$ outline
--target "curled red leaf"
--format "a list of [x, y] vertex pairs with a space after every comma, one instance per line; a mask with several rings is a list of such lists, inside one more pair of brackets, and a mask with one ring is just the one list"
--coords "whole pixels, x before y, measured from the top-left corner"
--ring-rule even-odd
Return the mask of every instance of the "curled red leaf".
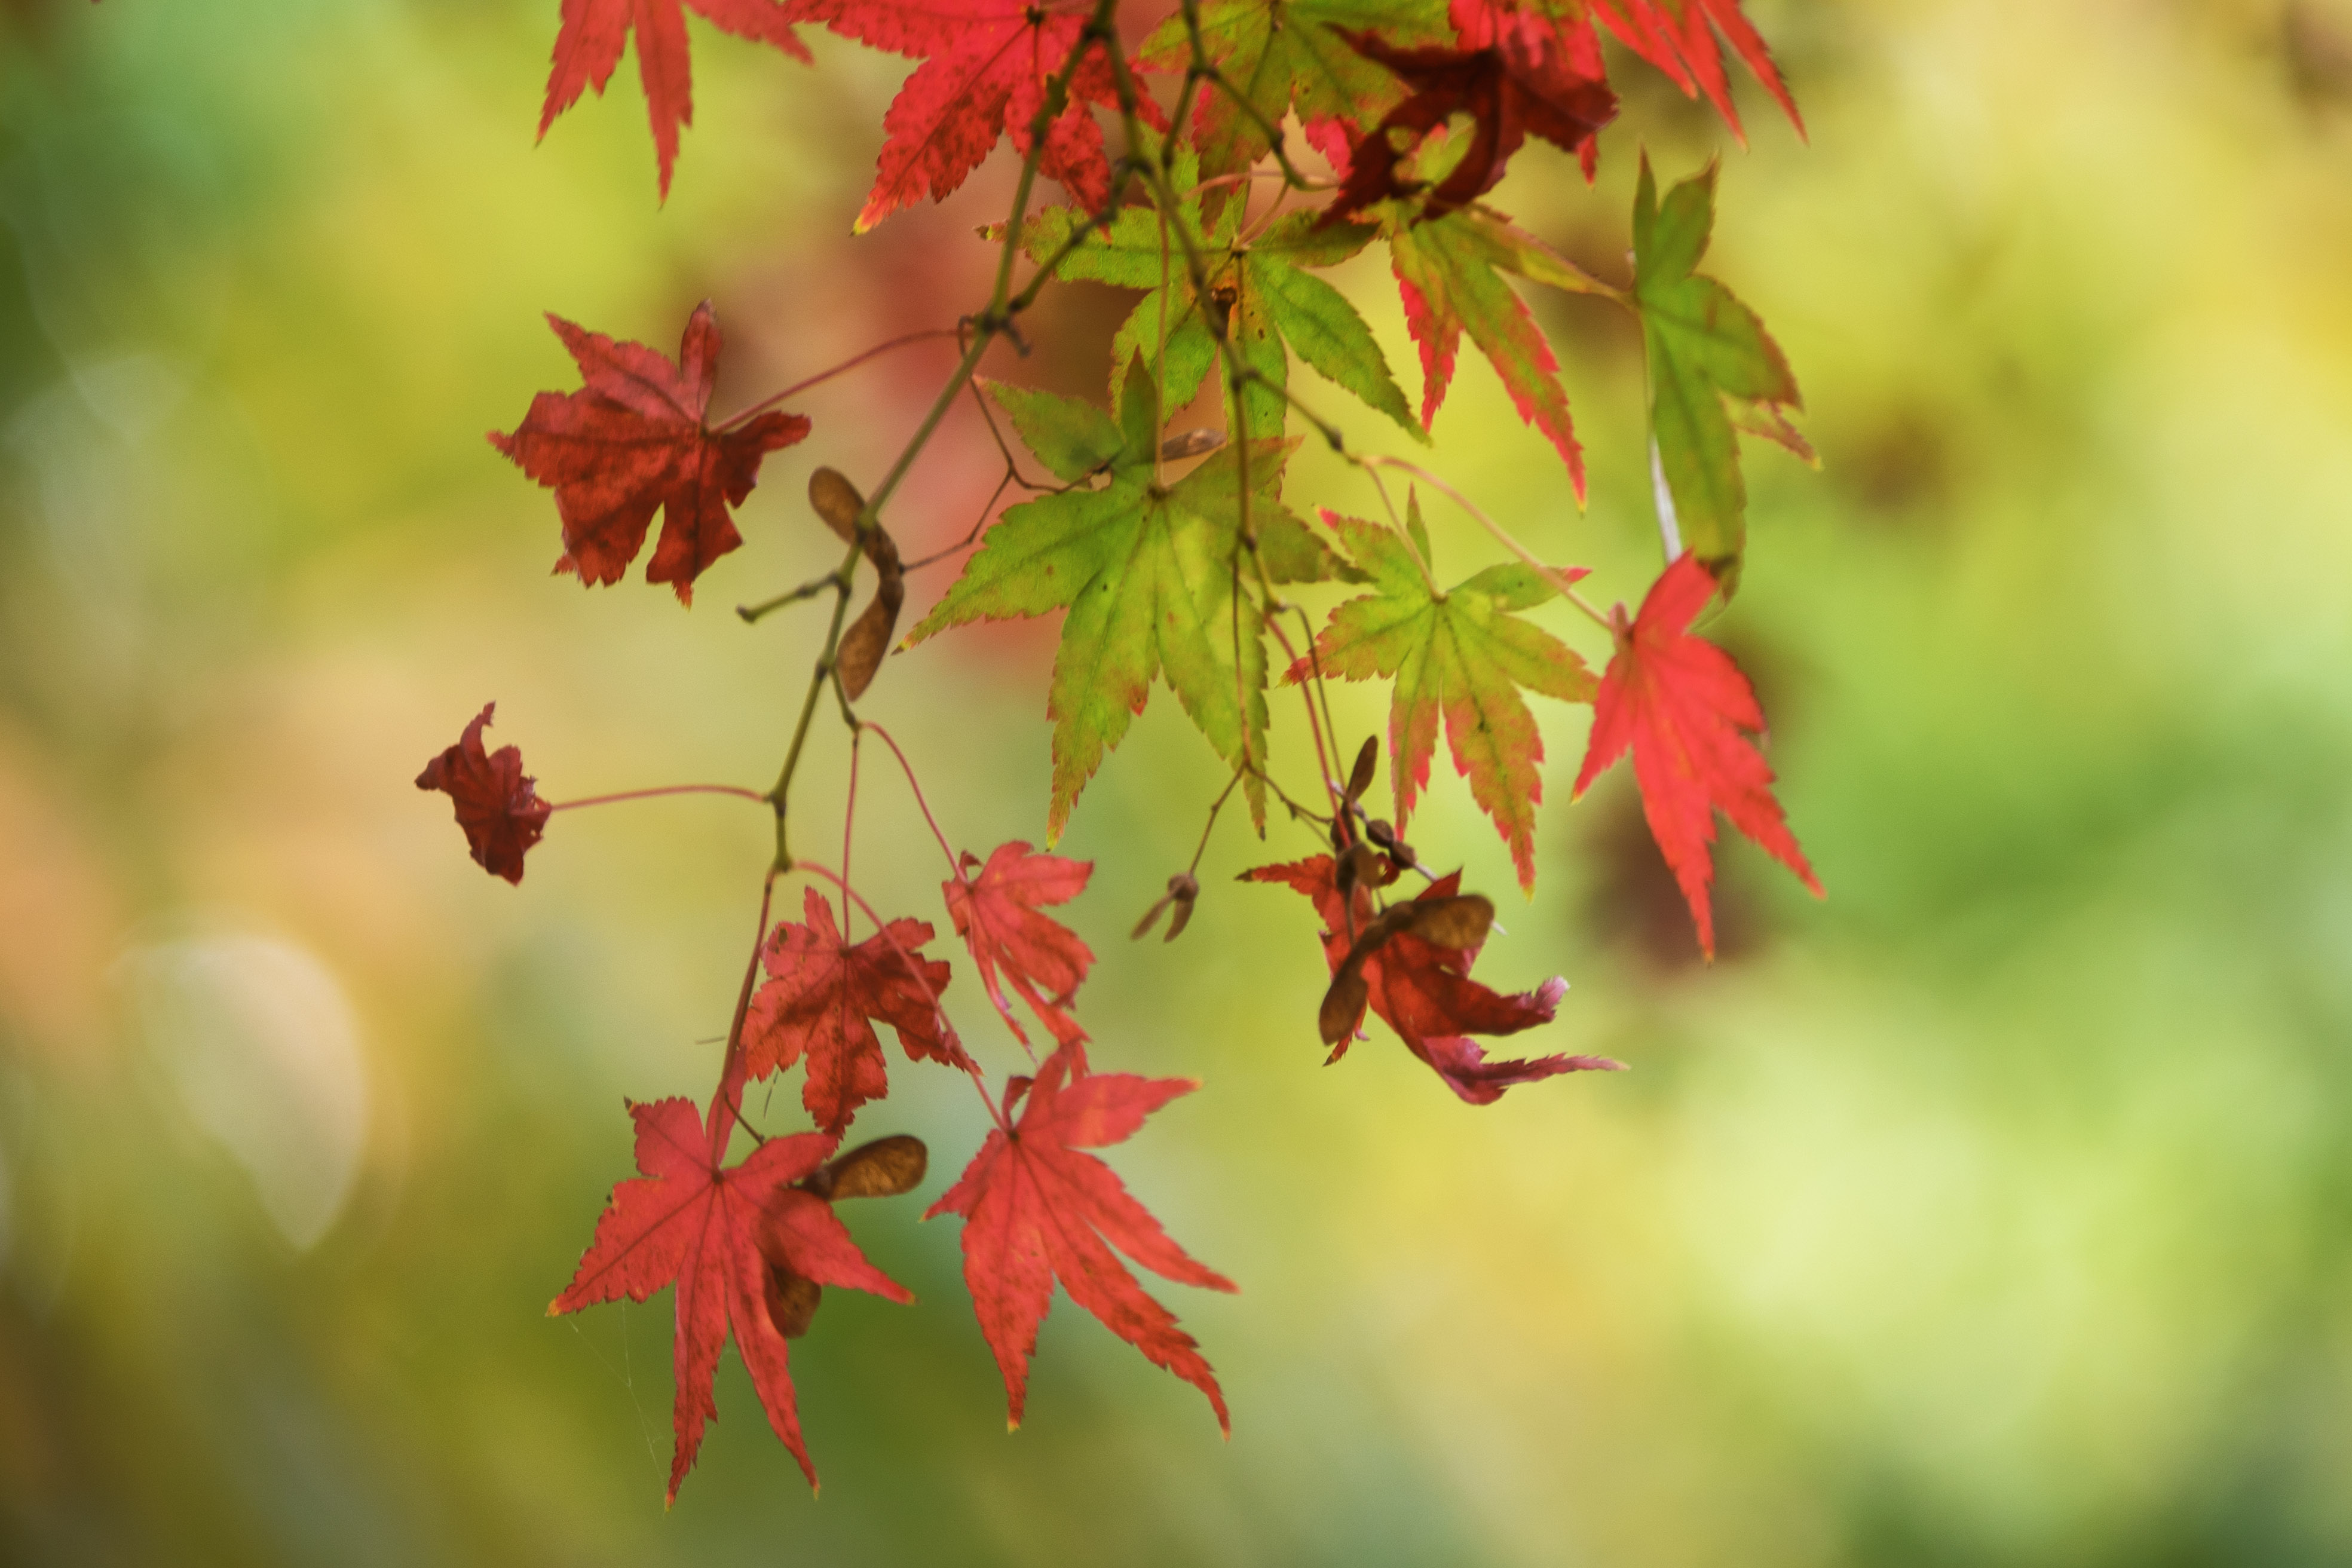
[[772, 1427], [814, 1487], [816, 1477], [800, 1431], [786, 1341], [806, 1328], [817, 1287], [844, 1285], [908, 1304], [913, 1296], [867, 1262], [825, 1200], [791, 1185], [817, 1171], [835, 1146], [833, 1136], [811, 1133], [769, 1139], [736, 1167], [719, 1168], [693, 1101], [670, 1099], [628, 1107], [635, 1123], [635, 1162], [641, 1176], [618, 1182], [571, 1283], [549, 1308], [551, 1316], [625, 1297], [641, 1302], [665, 1287], [676, 1287], [674, 1458], [667, 1497], [672, 1500], [696, 1458], [706, 1422], [717, 1415], [711, 1384], [722, 1349], [732, 1335]]
[[[1337, 885], [1332, 858], [1318, 855], [1302, 861], [1263, 867], [1244, 873], [1244, 879], [1288, 886], [1308, 897], [1326, 923], [1321, 936], [1331, 973], [1355, 978], [1326, 997], [1326, 1038], [1333, 1043], [1330, 1061], [1343, 1057], [1367, 1005], [1392, 1027], [1411, 1050], [1468, 1104], [1492, 1104], [1509, 1087], [1577, 1070], [1616, 1070], [1623, 1065], [1606, 1058], [1560, 1055], [1489, 1062], [1469, 1035], [1504, 1036], [1552, 1021], [1568, 984], [1557, 976], [1532, 993], [1501, 994], [1468, 976], [1477, 946], [1446, 944], [1448, 920], [1423, 921], [1375, 912], [1369, 889], [1356, 889], [1352, 916]], [[1444, 910], [1466, 903], [1456, 872], [1436, 880], [1415, 901]], [[1359, 942], [1376, 933], [1380, 939], [1358, 953]]]
[[523, 877], [525, 853], [540, 840], [552, 806], [536, 795], [534, 779], [523, 774], [520, 749], [510, 744], [488, 754], [480, 735], [492, 720], [495, 704], [490, 702], [466, 727], [459, 741], [431, 760], [415, 781], [419, 790], [445, 792], [453, 798], [457, 820], [466, 835], [473, 858], [487, 870], [518, 885]]
[[1715, 809], [1720, 808], [1738, 828], [1791, 869], [1817, 897], [1823, 893], [1771, 792], [1772, 773], [1747, 736], [1763, 731], [1766, 723], [1751, 685], [1727, 654], [1686, 629], [1717, 591], [1717, 582], [1694, 552], [1686, 551], [1655, 581], [1629, 626], [1619, 606], [1617, 648], [1600, 685], [1588, 749], [1571, 795], [1579, 796], [1630, 747], [1646, 820], [1692, 910], [1701, 948], [1711, 961], [1715, 941], [1710, 900]]
[[1111, 1249], [1173, 1281], [1231, 1292], [1238, 1287], [1186, 1255], [1101, 1161], [1079, 1151], [1125, 1142], [1162, 1104], [1198, 1087], [1194, 1080], [1087, 1073], [1083, 1046], [1072, 1043], [1050, 1055], [1034, 1080], [1016, 1077], [1006, 1087], [1005, 1113], [1022, 1105], [1011, 1131], [993, 1130], [961, 1178], [924, 1215], [954, 1213], [963, 1216], [964, 1272], [982, 1329], [1005, 1381], [1011, 1426], [1024, 1417], [1028, 1364], [1057, 1279], [1069, 1297], [1152, 1362], [1202, 1390], [1229, 1436], [1229, 1414], [1213, 1373], [1172, 1314], [1142, 1290]]
[[616, 583], [642, 550], [656, 509], [663, 512], [663, 527], [646, 575], [649, 582], [672, 584], [681, 603], [690, 603], [692, 584], [710, 564], [742, 543], [730, 514], [753, 489], [764, 454], [803, 440], [812, 426], [804, 416], [772, 411], [724, 429], [705, 423], [722, 340], [707, 300], [689, 317], [677, 361], [641, 342], [619, 342], [551, 314], [548, 321], [572, 355], [586, 384], [576, 393], [541, 392], [513, 433], [489, 432], [488, 440], [537, 482], [555, 490], [565, 547], [555, 569], [578, 574], [585, 585]]

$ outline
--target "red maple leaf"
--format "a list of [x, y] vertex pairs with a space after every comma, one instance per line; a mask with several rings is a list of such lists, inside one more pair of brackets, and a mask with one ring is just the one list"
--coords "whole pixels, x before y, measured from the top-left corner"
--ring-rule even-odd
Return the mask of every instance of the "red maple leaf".
[[1064, 1010], [1095, 959], [1087, 946], [1066, 928], [1037, 911], [1040, 906], [1066, 903], [1085, 890], [1093, 864], [1034, 852], [1027, 842], [1015, 841], [998, 846], [976, 878], [961, 874], [982, 863], [967, 851], [956, 879], [943, 884], [947, 905], [958, 933], [965, 939], [992, 1002], [1024, 1047], [1030, 1040], [1002, 993], [998, 971], [1063, 1046], [1086, 1038], [1084, 1032]]
[[1591, 0], [1593, 15], [1626, 45], [1676, 82], [1688, 96], [1703, 90], [1744, 147], [1745, 134], [1734, 107], [1715, 29], [1718, 29], [1788, 115], [1801, 137], [1805, 134], [1802, 120], [1765, 43], [1741, 12], [1741, 0]]
[[533, 779], [523, 774], [520, 749], [510, 744], [488, 754], [480, 735], [492, 720], [495, 703], [488, 703], [466, 727], [459, 741], [428, 762], [415, 782], [420, 790], [445, 792], [453, 797], [457, 820], [467, 837], [473, 858], [488, 871], [519, 885], [523, 876], [525, 853], [540, 840], [552, 806], [536, 795]]
[[[925, 195], [940, 201], [956, 190], [1004, 135], [1025, 156], [1033, 121], [1044, 103], [1046, 84], [1065, 65], [1083, 35], [1092, 7], [1053, 0], [786, 0], [791, 20], [817, 22], [870, 47], [923, 59], [887, 109], [877, 181], [854, 226], [861, 233]], [[1070, 83], [1066, 108], [1048, 125], [1039, 172], [1060, 182], [1082, 208], [1096, 212], [1108, 203], [1110, 178], [1102, 133], [1089, 105], [1116, 106], [1115, 76], [1100, 47], [1091, 49]], [[1138, 107], [1155, 125], [1165, 126], [1164, 116], [1149, 98]]]
[[[660, 195], [666, 199], [677, 150], [679, 127], [692, 121], [688, 43], [679, 0], [564, 0], [539, 133], [542, 139], [555, 120], [592, 86], [601, 95], [618, 63], [629, 33], [635, 29], [640, 70], [657, 159]], [[772, 44], [803, 63], [812, 58], [791, 29], [780, 0], [687, 0], [692, 8], [730, 34]]]
[[[1567, 983], [1556, 976], [1534, 993], [1504, 995], [1468, 977], [1477, 949], [1448, 947], [1400, 930], [1359, 961], [1368, 1004], [1459, 1097], [1470, 1104], [1493, 1104], [1507, 1088], [1570, 1071], [1619, 1069], [1623, 1065], [1606, 1058], [1560, 1055], [1489, 1062], [1469, 1035], [1507, 1035], [1552, 1020]], [[1322, 935], [1328, 964], [1337, 975], [1360, 933], [1370, 931], [1376, 917], [1369, 889], [1357, 888], [1352, 922], [1336, 883], [1332, 857], [1318, 856], [1302, 861], [1262, 867], [1244, 873], [1244, 879], [1286, 885], [1308, 897], [1326, 924]], [[1420, 895], [1420, 903], [1455, 899], [1460, 889], [1458, 872], [1437, 879]], [[1329, 1061], [1343, 1057], [1360, 1014], [1361, 1004], [1331, 1050]]]
[[728, 1122], [712, 1137], [690, 1100], [675, 1098], [628, 1106], [635, 1123], [635, 1161], [642, 1176], [617, 1183], [570, 1286], [550, 1306], [551, 1316], [624, 1297], [641, 1302], [664, 1287], [676, 1286], [674, 1458], [667, 1495], [671, 1501], [695, 1460], [706, 1421], [716, 1416], [711, 1378], [730, 1331], [773, 1428], [814, 1487], [816, 1476], [801, 1436], [784, 1331], [806, 1324], [788, 1310], [781, 1328], [774, 1310], [779, 1279], [856, 1288], [903, 1304], [914, 1298], [867, 1261], [826, 1202], [789, 1184], [815, 1172], [835, 1147], [834, 1136], [812, 1133], [769, 1139], [734, 1168], [719, 1168]]
[[743, 1037], [747, 1074], [755, 1079], [807, 1058], [803, 1102], [820, 1126], [836, 1134], [850, 1122], [858, 1107], [888, 1092], [885, 1059], [871, 1019], [890, 1023], [910, 1059], [929, 1059], [968, 1070], [971, 1065], [937, 1003], [951, 974], [948, 963], [922, 959], [919, 951], [935, 934], [928, 922], [902, 919], [855, 946], [846, 943], [825, 900], [813, 887], [805, 890], [806, 924], [781, 921], [766, 943], [762, 960], [772, 978], [756, 993], [746, 1016]]
[[1126, 1141], [1154, 1110], [1199, 1087], [1195, 1080], [1088, 1073], [1082, 1044], [1057, 1048], [1034, 1079], [1014, 1077], [1004, 1090], [1004, 1116], [1021, 1106], [1018, 1123], [992, 1131], [959, 1181], [924, 1215], [951, 1213], [963, 1216], [964, 1272], [982, 1329], [1006, 1382], [1011, 1426], [1023, 1419], [1028, 1367], [1056, 1278], [1072, 1300], [1154, 1363], [1202, 1390], [1229, 1436], [1229, 1415], [1214, 1373], [1173, 1316], [1142, 1290], [1111, 1249], [1178, 1283], [1232, 1292], [1238, 1287], [1184, 1254], [1100, 1160], [1078, 1151]]
[[511, 434], [489, 432], [488, 440], [539, 483], [555, 489], [565, 547], [555, 570], [578, 574], [584, 584], [616, 583], [643, 547], [654, 511], [663, 510], [663, 529], [646, 575], [650, 582], [674, 584], [680, 603], [690, 603], [692, 584], [705, 568], [742, 543], [728, 512], [752, 490], [764, 453], [802, 441], [812, 428], [804, 416], [772, 411], [739, 425], [713, 429], [705, 421], [722, 342], [707, 300], [689, 317], [677, 362], [642, 343], [614, 341], [550, 313], [549, 321], [578, 363], [585, 386], [577, 393], [539, 392], [520, 426]]
[[[1384, 198], [1419, 194], [1424, 198], [1417, 221], [1439, 218], [1492, 189], [1529, 133], [1579, 155], [1589, 179], [1593, 169], [1596, 132], [1616, 115], [1616, 99], [1605, 83], [1602, 61], [1590, 30], [1515, 27], [1492, 33], [1490, 43], [1466, 49], [1395, 49], [1370, 34], [1343, 33], [1356, 51], [1388, 67], [1415, 91], [1349, 148], [1347, 180], [1318, 223], [1328, 226]], [[1468, 113], [1475, 124], [1468, 146], [1454, 167], [1433, 186], [1400, 178], [1400, 163], [1420, 140], [1458, 113]]]
[[1612, 613], [1617, 648], [1600, 685], [1587, 752], [1571, 795], [1577, 798], [1630, 747], [1647, 822], [1694, 914], [1700, 946], [1710, 961], [1715, 953], [1709, 890], [1715, 809], [1719, 807], [1737, 827], [1790, 868], [1819, 897], [1822, 891], [1770, 791], [1773, 774], [1746, 735], [1762, 732], [1766, 721], [1748, 680], [1726, 653], [1686, 629], [1717, 591], [1717, 582], [1693, 552], [1685, 552], [1655, 581], [1629, 627], [1622, 604]]

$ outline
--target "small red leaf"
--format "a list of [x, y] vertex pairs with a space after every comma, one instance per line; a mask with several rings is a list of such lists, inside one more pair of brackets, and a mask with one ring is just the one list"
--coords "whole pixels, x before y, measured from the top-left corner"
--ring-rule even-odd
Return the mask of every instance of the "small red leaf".
[[711, 1380], [730, 1331], [773, 1428], [814, 1487], [816, 1477], [800, 1432], [784, 1331], [804, 1328], [814, 1297], [776, 1279], [858, 1289], [905, 1304], [914, 1298], [868, 1262], [825, 1202], [790, 1184], [817, 1170], [835, 1145], [832, 1136], [811, 1133], [769, 1139], [735, 1168], [718, 1167], [694, 1103], [682, 1098], [629, 1106], [636, 1125], [635, 1151], [640, 1177], [618, 1182], [571, 1284], [549, 1308], [551, 1316], [622, 1297], [641, 1302], [664, 1287], [677, 1287], [673, 1465], [667, 1496], [672, 1500], [696, 1458], [705, 1424], [717, 1415]]
[[[1029, 843], [1017, 841], [998, 846], [977, 876], [963, 876], [942, 885], [947, 905], [958, 933], [965, 939], [989, 996], [1017, 1038], [1026, 1047], [1030, 1040], [1002, 992], [998, 972], [1063, 1046], [1087, 1037], [1065, 1009], [1095, 959], [1087, 946], [1066, 928], [1039, 912], [1040, 907], [1066, 903], [1083, 891], [1091, 874], [1092, 863], [1033, 853]], [[960, 872], [982, 865], [975, 856], [964, 854]]]
[[492, 720], [495, 704], [491, 702], [466, 726], [459, 741], [428, 762], [415, 782], [420, 790], [445, 792], [453, 797], [457, 822], [467, 837], [473, 858], [488, 871], [518, 885], [523, 878], [525, 853], [540, 840], [552, 806], [537, 796], [533, 779], [523, 774], [520, 748], [509, 745], [488, 754], [480, 735]]
[[781, 922], [767, 942], [763, 960], [771, 979], [756, 993], [745, 1019], [743, 1042], [748, 1075], [757, 1079], [807, 1058], [803, 1103], [821, 1127], [836, 1134], [851, 1121], [859, 1106], [887, 1094], [885, 1058], [871, 1019], [890, 1023], [910, 1059], [928, 1059], [966, 1069], [971, 1065], [936, 1002], [951, 977], [949, 963], [921, 958], [920, 949], [935, 933], [926, 921], [892, 921], [887, 932], [847, 945], [825, 900], [812, 887], [804, 895], [806, 923]]
[[1199, 1086], [1192, 1080], [1087, 1072], [1083, 1046], [1072, 1044], [1055, 1051], [1032, 1079], [1016, 1078], [1007, 1086], [1006, 1112], [1022, 1108], [1013, 1131], [994, 1130], [958, 1182], [926, 1214], [955, 1213], [964, 1217], [964, 1270], [982, 1329], [1006, 1383], [1011, 1426], [1023, 1419], [1029, 1362], [1057, 1279], [1071, 1298], [1154, 1363], [1201, 1389], [1229, 1435], [1229, 1414], [1213, 1372], [1172, 1315], [1143, 1291], [1111, 1249], [1177, 1282], [1232, 1292], [1235, 1285], [1187, 1256], [1100, 1160], [1078, 1151], [1126, 1141], [1151, 1111]]
[[804, 416], [772, 411], [730, 428], [713, 429], [705, 422], [722, 340], [708, 301], [692, 312], [677, 362], [643, 343], [615, 341], [551, 314], [550, 322], [576, 361], [585, 384], [580, 393], [540, 392], [520, 425], [511, 434], [489, 433], [491, 443], [539, 483], [555, 490], [565, 547], [556, 571], [578, 574], [585, 585], [616, 583], [642, 549], [656, 509], [663, 510], [663, 528], [646, 573], [647, 581], [673, 584], [681, 603], [690, 603], [692, 584], [704, 570], [742, 542], [728, 510], [749, 497], [765, 453], [800, 442], [812, 427]]
[[1686, 551], [1654, 584], [1630, 628], [1620, 627], [1615, 653], [1600, 686], [1587, 752], [1571, 795], [1578, 797], [1630, 747], [1647, 822], [1693, 912], [1701, 948], [1711, 961], [1715, 943], [1709, 895], [1715, 808], [1720, 808], [1737, 827], [1790, 868], [1819, 897], [1822, 891], [1769, 789], [1774, 775], [1746, 735], [1762, 732], [1765, 720], [1749, 682], [1726, 653], [1686, 629], [1716, 593], [1717, 582], [1695, 554]]

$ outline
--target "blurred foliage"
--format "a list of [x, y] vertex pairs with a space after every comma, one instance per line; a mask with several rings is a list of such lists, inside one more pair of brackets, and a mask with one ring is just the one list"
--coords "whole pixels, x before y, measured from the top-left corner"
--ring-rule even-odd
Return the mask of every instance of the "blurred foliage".
[[[1103, 1065], [1206, 1079], [1116, 1160], [1186, 1246], [1244, 1285], [1238, 1300], [1171, 1291], [1234, 1402], [1230, 1446], [1187, 1391], [1065, 1306], [1046, 1322], [1026, 1427], [1010, 1438], [946, 1225], [913, 1223], [981, 1135], [967, 1088], [906, 1063], [871, 1127], [931, 1142], [926, 1188], [845, 1216], [919, 1308], [832, 1293], [794, 1362], [824, 1499], [809, 1499], [730, 1358], [702, 1465], [667, 1516], [668, 1302], [544, 1319], [629, 1151], [620, 1097], [707, 1093], [748, 937], [767, 824], [725, 800], [655, 802], [557, 822], [519, 892], [483, 878], [413, 773], [488, 698], [552, 798], [677, 780], [770, 778], [814, 629], [723, 613], [824, 566], [833, 544], [793, 501], [808, 465], [877, 468], [948, 362], [926, 347], [809, 396], [816, 437], [772, 463], [701, 607], [552, 578], [552, 508], [478, 439], [570, 374], [541, 310], [659, 343], [709, 295], [730, 333], [725, 406], [979, 299], [1008, 172], [853, 244], [846, 236], [897, 67], [816, 37], [817, 71], [697, 30], [698, 120], [663, 211], [632, 80], [530, 144], [554, 6], [425, 0], [14, 1], [0, 35], [0, 1560], [43, 1563], [916, 1562], [2294, 1564], [2352, 1556], [2352, 619], [2344, 609], [2352, 439], [2352, 14], [2338, 0], [1757, 2], [1813, 131], [1807, 148], [1768, 112], [1726, 168], [1713, 267], [1768, 320], [1800, 374], [1824, 471], [1752, 454], [1754, 556], [1723, 636], [1763, 687], [1790, 816], [1832, 895], [1817, 906], [1740, 844], [1723, 856], [1726, 962], [1702, 970], [1622, 773], [1573, 809], [1564, 796], [1584, 720], [1552, 705], [1543, 879], [1481, 966], [1514, 986], [1560, 970], [1576, 984], [1543, 1048], [1613, 1054], [1636, 1070], [1463, 1107], [1388, 1040], [1325, 1072], [1311, 1026], [1322, 976], [1302, 901], [1224, 879], [1309, 843], [1220, 829], [1192, 930], [1172, 948], [1122, 935], [1188, 851], [1217, 769], [1162, 699], [1089, 792], [1064, 847], [1101, 865], [1073, 920], [1103, 956], [1085, 1000]], [[1477, 363], [1436, 426], [1441, 469], [1607, 596], [1636, 597], [1654, 567], [1634, 338], [1604, 306], [1546, 298], [1594, 468], [1588, 513]], [[950, 637], [887, 664], [872, 698], [971, 848], [1042, 832], [1049, 627]], [[1496, 200], [1592, 267], [1621, 277], [1637, 142], [1671, 178], [1717, 151], [1715, 122], [1653, 79], [1605, 137], [1597, 193], [1545, 148], [1526, 153]], [[945, 922], [903, 785], [868, 755], [856, 872], [879, 904]], [[908, 555], [961, 535], [994, 477], [985, 432], [959, 416], [904, 493]], [[996, 374], [1088, 391], [1121, 300], [1058, 290]], [[1508, 863], [1457, 781], [1442, 776], [1415, 844], [1500, 889]], [[1413, 361], [1378, 267], [1346, 275], [1401, 367]], [[800, 809], [838, 822], [845, 755], [829, 734]], [[949, 1000], [999, 1068], [1016, 1058], [963, 974]], [[1362, 510], [1352, 479], [1306, 454], [1294, 493]], [[1342, 724], [1373, 728], [1380, 695], [1341, 691]], [[1475, 531], [1436, 518], [1466, 571]]]

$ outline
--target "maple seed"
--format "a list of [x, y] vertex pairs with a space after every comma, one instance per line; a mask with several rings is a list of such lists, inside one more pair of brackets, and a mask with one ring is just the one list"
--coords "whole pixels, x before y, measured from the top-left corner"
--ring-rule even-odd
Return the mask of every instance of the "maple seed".
[[1213, 451], [1224, 445], [1227, 437], [1223, 430], [1213, 427], [1196, 427], [1169, 437], [1161, 443], [1160, 455], [1163, 459], [1177, 460], [1202, 456]]
[[1361, 799], [1372, 782], [1378, 759], [1378, 739], [1376, 735], [1368, 737], [1360, 751], [1352, 769], [1346, 795], [1347, 803], [1351, 805]]
[[870, 1142], [840, 1155], [794, 1184], [802, 1190], [828, 1200], [870, 1196], [900, 1195], [920, 1184], [928, 1169], [928, 1149], [919, 1138], [900, 1133]]
[[857, 537], [859, 520], [865, 510], [865, 500], [853, 484], [836, 469], [821, 466], [811, 474], [808, 487], [811, 504], [819, 516], [845, 543], [854, 542]]
[[1184, 930], [1192, 916], [1199, 892], [1199, 883], [1190, 873], [1179, 873], [1169, 879], [1166, 893], [1151, 905], [1131, 932], [1131, 940], [1139, 940], [1151, 931], [1163, 912], [1173, 906], [1174, 913], [1164, 941], [1172, 942]]

